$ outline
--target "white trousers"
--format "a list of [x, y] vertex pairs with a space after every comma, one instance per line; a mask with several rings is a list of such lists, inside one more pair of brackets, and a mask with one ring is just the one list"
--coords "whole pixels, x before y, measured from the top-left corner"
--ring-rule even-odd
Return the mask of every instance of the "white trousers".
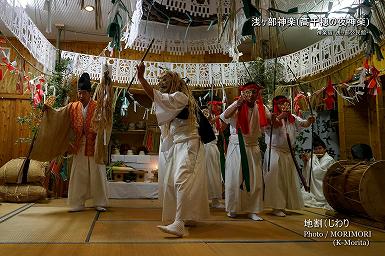
[[227, 212], [236, 213], [246, 212], [251, 213], [257, 213], [263, 210], [263, 197], [262, 193], [263, 189], [262, 171], [261, 164], [261, 155], [259, 146], [245, 146], [248, 160], [250, 179], [250, 192], [247, 192], [245, 187], [242, 191], [240, 187], [242, 180], [242, 175], [241, 158], [239, 144], [230, 140], [227, 152], [226, 161], [225, 184], [225, 203]]
[[206, 165], [208, 181], [208, 195], [209, 199], [221, 199], [222, 197], [222, 180], [220, 166], [220, 153], [216, 144], [216, 142], [209, 142], [211, 143], [204, 144]]
[[162, 221], [187, 220], [200, 220], [209, 217], [209, 208], [207, 188], [207, 179], [205, 167], [203, 146], [199, 138], [195, 138], [174, 144], [167, 152], [167, 161], [164, 175], [163, 194], [163, 202]]
[[71, 171], [69, 183], [68, 200], [68, 205], [72, 208], [83, 206], [85, 205], [85, 201], [89, 199], [93, 199], [94, 206], [107, 206], [108, 200], [107, 192], [106, 175], [106, 170], [105, 165], [99, 165], [95, 163], [94, 157], [84, 156], [84, 150], [85, 144], [82, 144], [80, 148], [79, 153], [73, 157], [73, 161]]
[[266, 150], [265, 155], [264, 167], [265, 175], [265, 206], [277, 209], [290, 209], [294, 210], [303, 208], [304, 204], [300, 189], [299, 178], [292, 158], [290, 152], [285, 152], [271, 148], [271, 156], [270, 171], [267, 173], [268, 163], [268, 155], [269, 149]]

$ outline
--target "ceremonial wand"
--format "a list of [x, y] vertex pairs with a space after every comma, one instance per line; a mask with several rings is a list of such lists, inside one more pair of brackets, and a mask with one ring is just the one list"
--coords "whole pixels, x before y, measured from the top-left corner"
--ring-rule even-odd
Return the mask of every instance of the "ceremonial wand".
[[[312, 123], [311, 128], [311, 151], [310, 162], [309, 177], [308, 184], [307, 186], [304, 182], [303, 184], [307, 192], [310, 192], [311, 180], [312, 169], [313, 159], [313, 139], [314, 123]], [[310, 113], [311, 116], [313, 116], [313, 110], [309, 101], [310, 93], [308, 93], [305, 97]], [[295, 74], [290, 67], [289, 65], [288, 67], [290, 71], [293, 75], [295, 79], [298, 83], [298, 85], [303, 92], [305, 92], [304, 91], [299, 80], [298, 79]], [[295, 163], [297, 166], [298, 169], [298, 164]], [[302, 181], [302, 178], [301, 179]]]
[[[142, 64], [144, 60], [153, 44], [155, 39], [153, 38], [145, 52], [139, 64], [140, 66], [141, 62]], [[130, 89], [131, 85], [132, 85], [137, 73], [137, 69], [134, 75], [133, 75], [131, 80], [127, 88], [127, 92]]]

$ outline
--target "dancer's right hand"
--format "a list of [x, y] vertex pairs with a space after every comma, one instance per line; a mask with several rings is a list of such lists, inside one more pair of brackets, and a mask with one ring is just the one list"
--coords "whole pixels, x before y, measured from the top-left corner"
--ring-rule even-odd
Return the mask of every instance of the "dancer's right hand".
[[140, 64], [136, 66], [137, 70], [137, 75], [138, 79], [144, 78], [145, 67], [144, 63], [140, 63]]
[[243, 96], [241, 95], [237, 101], [237, 106], [238, 108], [242, 106], [243, 102], [245, 101]]

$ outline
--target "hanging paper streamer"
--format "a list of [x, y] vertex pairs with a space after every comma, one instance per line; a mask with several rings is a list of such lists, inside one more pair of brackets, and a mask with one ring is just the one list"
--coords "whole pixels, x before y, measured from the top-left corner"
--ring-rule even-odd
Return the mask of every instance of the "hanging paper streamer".
[[222, 89], [222, 104], [223, 102], [222, 108], [222, 112], [226, 109], [226, 105], [227, 99], [225, 90], [223, 82], [221, 85]]
[[56, 88], [57, 87], [53, 86], [48, 87], [51, 89], [52, 87], [53, 91], [53, 96], [56, 96]]
[[123, 101], [121, 108], [121, 116], [126, 116], [128, 112], [128, 108], [130, 104], [130, 103], [125, 95], [126, 95], [126, 89], [124, 89], [123, 96], [124, 94]]
[[146, 108], [142, 119], [144, 119], [148, 120], [148, 114], [149, 110], [150, 109]]
[[153, 101], [152, 104], [150, 114], [153, 114], [155, 111], [155, 104]]
[[134, 101], [134, 112], [137, 112], [137, 103], [138, 105], [137, 101]]
[[142, 0], [138, 0], [136, 3], [136, 8], [132, 16], [132, 18], [131, 25], [127, 24], [126, 27], [126, 31], [123, 36], [122, 41], [126, 41], [125, 49], [132, 46], [139, 33], [139, 27], [141, 19], [143, 14], [142, 5]]
[[46, 97], [48, 93], [48, 86], [46, 82], [43, 86], [44, 87], [43, 94], [43, 102], [46, 102]]

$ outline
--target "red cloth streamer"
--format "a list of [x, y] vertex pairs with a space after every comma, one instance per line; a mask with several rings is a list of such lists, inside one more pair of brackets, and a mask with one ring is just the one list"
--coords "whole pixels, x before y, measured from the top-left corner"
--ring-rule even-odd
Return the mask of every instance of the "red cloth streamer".
[[371, 66], [370, 70], [372, 74], [372, 77], [368, 85], [368, 87], [370, 94], [375, 95], [377, 95], [381, 93], [381, 89], [380, 84], [378, 80], [378, 77], [380, 73], [374, 66]]
[[334, 109], [334, 104], [335, 100], [334, 99], [334, 90], [331, 79], [329, 76], [328, 83], [328, 84], [325, 90], [326, 94], [326, 99], [325, 97], [324, 101], [326, 105], [326, 109], [328, 110], [330, 110]]
[[260, 95], [257, 101], [258, 109], [259, 113], [259, 117], [260, 127], [264, 127], [268, 125], [267, 116], [266, 118], [265, 108], [263, 103], [263, 99]]
[[244, 134], [248, 134], [249, 132], [249, 125], [248, 114], [249, 108], [247, 104], [247, 102], [244, 102], [238, 110], [237, 127], [237, 129], [240, 128], [243, 135]]
[[35, 94], [33, 100], [34, 107], [36, 108], [37, 105], [42, 101], [44, 93], [42, 89], [42, 85], [41, 84], [37, 84], [39, 85], [36, 85], [36, 89]]
[[0, 82], [3, 78], [3, 72], [1, 68], [0, 71]]
[[146, 147], [149, 151], [152, 151], [153, 147], [152, 132], [148, 132], [147, 136]]
[[5, 57], [3, 57], [2, 60], [3, 64], [4, 62], [6, 66], [8, 70], [8, 71], [12, 72], [13, 71], [17, 71], [17, 69], [12, 65], [13, 64], [7, 61], [9, 60]]

